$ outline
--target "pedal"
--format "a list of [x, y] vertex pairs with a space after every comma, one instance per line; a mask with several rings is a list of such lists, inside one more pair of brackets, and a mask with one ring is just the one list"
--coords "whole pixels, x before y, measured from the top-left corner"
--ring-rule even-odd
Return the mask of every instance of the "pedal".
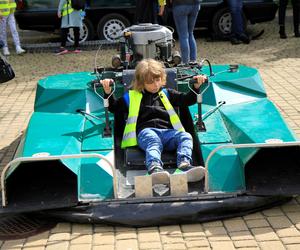
[[135, 176], [135, 197], [138, 198], [146, 198], [153, 197], [152, 184], [152, 178], [150, 175], [146, 175], [144, 176]]
[[172, 174], [174, 175], [170, 175], [170, 182], [171, 196], [184, 196], [188, 194], [188, 190], [187, 175], [185, 174]]

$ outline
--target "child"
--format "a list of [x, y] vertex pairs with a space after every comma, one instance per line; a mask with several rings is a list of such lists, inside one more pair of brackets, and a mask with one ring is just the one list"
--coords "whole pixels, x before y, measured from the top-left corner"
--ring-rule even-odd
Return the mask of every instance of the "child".
[[[154, 184], [159, 183], [167, 183], [169, 178], [169, 173], [163, 169], [161, 158], [161, 153], [163, 149], [168, 151], [177, 150], [177, 165], [178, 169], [187, 173], [188, 182], [193, 182], [201, 180], [204, 176], [205, 171], [203, 167], [192, 167], [191, 165], [193, 144], [191, 135], [185, 131], [176, 113], [172, 106], [189, 106], [196, 103], [196, 96], [193, 92], [185, 93], [181, 93], [175, 90], [162, 88], [166, 82], [166, 75], [164, 67], [161, 63], [153, 59], [144, 59], [137, 65], [133, 82], [133, 89], [117, 100], [113, 97], [109, 99], [109, 111], [114, 112], [121, 109], [128, 114], [127, 123], [124, 130], [122, 143], [121, 147], [124, 148], [137, 145], [146, 152], [146, 167], [152, 178]], [[193, 77], [198, 81], [193, 87], [194, 91], [198, 92], [201, 84], [205, 82], [206, 77], [201, 75]], [[114, 80], [110, 79], [101, 80], [106, 96], [111, 93], [110, 83]]]
[[74, 38], [74, 53], [80, 53], [81, 51], [79, 48], [80, 28], [82, 27], [82, 23], [81, 10], [76, 10], [72, 8], [71, 4], [71, 0], [60, 0], [59, 3], [58, 9], [57, 16], [62, 19], [61, 22], [61, 45], [59, 49], [56, 53], [56, 55], [63, 55], [69, 52], [68, 49], [65, 48], [70, 27], [71, 28], [73, 28]]
[[7, 25], [9, 26], [12, 36], [15, 45], [16, 53], [20, 55], [26, 52], [21, 46], [20, 40], [16, 25], [14, 14], [16, 7], [16, 3], [15, 1], [3, 0], [2, 2], [1, 0], [0, 13], [0, 40], [3, 41], [3, 55], [7, 56], [11, 55], [8, 47], [7, 38]]

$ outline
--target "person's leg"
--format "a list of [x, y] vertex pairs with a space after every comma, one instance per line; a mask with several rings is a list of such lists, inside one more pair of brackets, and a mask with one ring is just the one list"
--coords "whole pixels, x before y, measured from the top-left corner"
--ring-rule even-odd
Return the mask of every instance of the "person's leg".
[[7, 37], [7, 16], [4, 16], [4, 18], [3, 16], [1, 20], [0, 18], [0, 40], [2, 40], [3, 44], [3, 54], [6, 56], [10, 55], [9, 48], [8, 50]]
[[195, 4], [190, 6], [190, 13], [188, 16], [188, 29], [189, 39], [190, 57], [190, 61], [191, 61], [195, 62], [197, 59], [197, 46], [195, 38], [193, 33], [197, 18], [199, 10], [200, 10], [200, 4]]
[[168, 129], [163, 132], [161, 138], [162, 143], [165, 150], [170, 151], [177, 150], [177, 166], [184, 162], [190, 164], [191, 164], [192, 159], [192, 155], [193, 143], [192, 136], [187, 132], [183, 132], [172, 129]]
[[20, 40], [18, 32], [16, 26], [15, 18], [13, 13], [8, 16], [8, 25], [9, 25], [13, 40], [15, 45], [17, 55], [18, 54], [22, 54], [26, 52], [25, 50], [21, 48]]
[[161, 153], [163, 149], [163, 146], [157, 130], [152, 128], [146, 128], [139, 132], [137, 140], [138, 140], [138, 146], [145, 151], [146, 155], [146, 167], [148, 171], [150, 170], [153, 165], [160, 166], [162, 167], [163, 164], [161, 160]]
[[202, 180], [205, 175], [205, 170], [202, 166], [195, 167], [191, 165], [192, 159], [193, 140], [191, 135], [186, 132], [182, 132], [175, 130], [171, 129], [164, 132], [161, 137], [163, 145], [166, 150], [172, 150], [177, 149], [177, 166], [178, 170], [174, 173], [180, 172], [178, 173], [185, 173], [187, 176], [187, 182], [196, 182]]
[[288, 0], [279, 0], [279, 7], [278, 20], [280, 28], [279, 32], [280, 36], [280, 38], [284, 39], [288, 37], [287, 36], [285, 32], [285, 21], [286, 11]]
[[66, 45], [67, 37], [69, 30], [69, 28], [61, 28], [61, 47], [63, 47], [63, 49]]
[[78, 27], [73, 27], [74, 39], [74, 48], [75, 50], [79, 48], [79, 44], [80, 32], [80, 28]]
[[299, 14], [300, 8], [300, 0], [292, 0], [293, 10], [293, 17], [294, 31], [295, 37], [300, 37], [299, 30], [299, 18], [300, 12]]
[[173, 16], [179, 39], [182, 61], [185, 65], [186, 64], [188, 63], [190, 59], [189, 57], [190, 53], [189, 43], [188, 24], [188, 18], [187, 16], [188, 14], [186, 5], [178, 5], [174, 7], [173, 8]]
[[68, 53], [68, 51], [65, 47], [66, 45], [67, 37], [69, 30], [69, 28], [61, 28], [61, 45], [59, 49], [58, 50], [57, 52], [56, 50], [56, 55], [62, 55]]
[[245, 33], [244, 30], [242, 14], [242, 0], [229, 0], [227, 1], [229, 6], [232, 18], [232, 34], [238, 38], [240, 35]]

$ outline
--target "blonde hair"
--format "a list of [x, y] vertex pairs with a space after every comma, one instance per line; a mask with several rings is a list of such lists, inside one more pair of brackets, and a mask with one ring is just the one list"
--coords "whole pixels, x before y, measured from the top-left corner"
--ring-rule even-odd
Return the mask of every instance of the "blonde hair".
[[150, 83], [152, 83], [155, 79], [156, 78], [160, 77], [161, 78], [162, 86], [165, 85], [166, 81], [166, 74], [164, 65], [160, 62], [156, 60], [152, 59], [145, 59], [141, 61], [140, 61], [136, 67], [135, 72], [134, 79], [132, 83], [132, 88], [135, 90], [140, 92], [144, 90], [144, 85]]

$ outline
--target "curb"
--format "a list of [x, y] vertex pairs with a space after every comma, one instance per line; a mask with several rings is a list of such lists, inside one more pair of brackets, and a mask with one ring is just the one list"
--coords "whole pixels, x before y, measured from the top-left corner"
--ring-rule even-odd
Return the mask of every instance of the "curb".
[[[29, 44], [23, 44], [23, 48], [25, 49], [27, 53], [42, 53], [46, 52], [53, 53], [60, 47], [60, 42], [57, 42], [53, 43], [49, 43]], [[94, 41], [87, 41], [80, 44], [80, 48], [86, 51], [98, 49], [101, 45], [101, 49], [114, 49], [118, 46], [118, 42], [112, 42], [105, 40], [96, 40]], [[67, 46], [65, 47], [72, 47], [72, 43], [67, 42]]]

